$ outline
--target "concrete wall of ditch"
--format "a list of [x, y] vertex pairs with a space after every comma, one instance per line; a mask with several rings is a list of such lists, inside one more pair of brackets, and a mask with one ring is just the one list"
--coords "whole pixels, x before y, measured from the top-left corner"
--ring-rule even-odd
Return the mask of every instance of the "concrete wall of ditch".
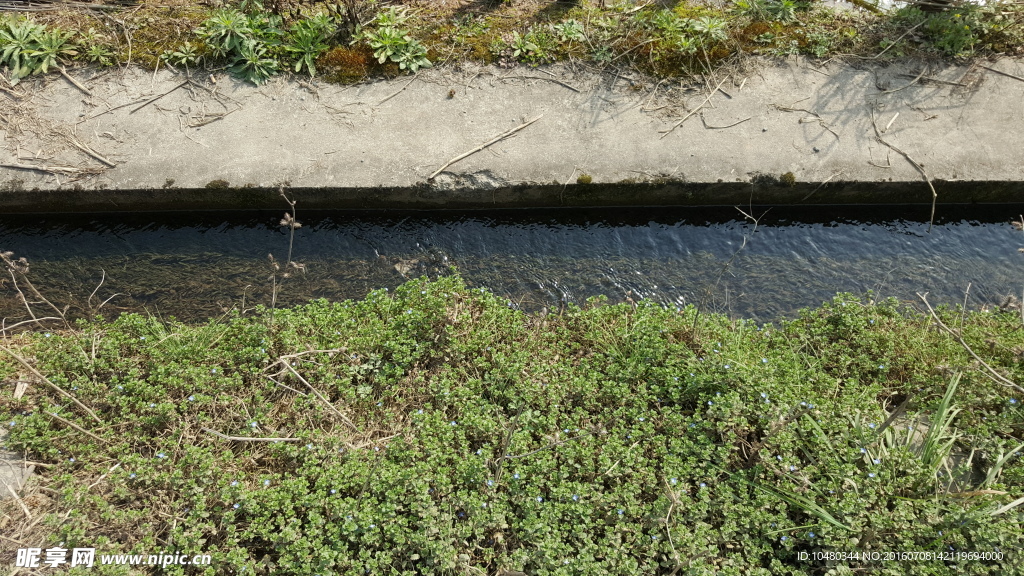
[[[932, 203], [932, 194], [916, 162], [935, 186], [940, 204], [1024, 201], [1024, 61], [1010, 59], [959, 66], [912, 61], [889, 65], [832, 62], [825, 65], [798, 58], [787, 60], [752, 60], [744, 67], [720, 72], [710, 100], [704, 83], [660, 82], [626, 74], [574, 73], [566, 68], [500, 70], [491, 68], [431, 69], [416, 77], [344, 87], [280, 79], [258, 88], [213, 75], [190, 83], [168, 73], [75, 71], [88, 96], [57, 75], [18, 85], [21, 96], [0, 100], [5, 151], [0, 151], [0, 210], [8, 213], [97, 211], [283, 208], [277, 189], [287, 187], [304, 209], [469, 208], [660, 205]], [[452, 159], [531, 120], [536, 122], [430, 176]]]

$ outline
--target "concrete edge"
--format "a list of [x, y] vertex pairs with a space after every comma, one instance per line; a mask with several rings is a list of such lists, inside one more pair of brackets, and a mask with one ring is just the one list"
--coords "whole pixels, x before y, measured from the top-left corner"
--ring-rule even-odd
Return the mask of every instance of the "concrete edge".
[[[423, 182], [411, 187], [338, 188], [318, 187], [285, 188], [290, 198], [296, 199], [304, 210], [475, 209], [579, 207], [584, 208], [666, 206], [721, 206], [743, 204], [810, 206], [818, 205], [911, 204], [932, 205], [931, 190], [923, 180], [892, 182], [796, 182], [788, 184], [773, 176], [759, 176], [748, 182], [688, 182], [668, 179], [647, 182], [623, 181], [612, 183], [571, 184], [526, 184], [444, 189]], [[207, 188], [64, 190], [0, 190], [0, 211], [10, 214], [39, 213], [129, 212], [203, 210], [276, 210], [284, 207], [279, 188], [214, 186]], [[1024, 181], [932, 181], [937, 193], [936, 204], [1015, 203], [1024, 198]]]

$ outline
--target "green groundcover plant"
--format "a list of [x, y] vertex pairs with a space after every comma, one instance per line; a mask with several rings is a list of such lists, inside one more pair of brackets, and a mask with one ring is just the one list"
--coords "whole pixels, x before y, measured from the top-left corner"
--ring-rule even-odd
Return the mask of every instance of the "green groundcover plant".
[[[0, 392], [0, 414], [9, 446], [41, 465], [22, 497], [34, 516], [29, 520], [14, 500], [4, 501], [0, 562], [12, 562], [20, 542], [42, 547], [97, 547], [97, 554], [210, 554], [210, 566], [169, 566], [166, 574], [497, 574], [506, 571], [540, 575], [735, 574], [1021, 574], [1024, 411], [1018, 390], [995, 381], [958, 341], [932, 328], [930, 318], [885, 302], [843, 295], [790, 321], [763, 325], [649, 303], [608, 305], [603, 299], [548, 315], [530, 315], [484, 289], [471, 289], [455, 276], [411, 281], [394, 292], [377, 291], [356, 302], [317, 301], [292, 309], [228, 315], [197, 326], [136, 315], [80, 322], [73, 330], [30, 334], [6, 340], [0, 353], [0, 378], [33, 382], [19, 399], [9, 385]], [[1014, 382], [1024, 381], [1024, 330], [1016, 312], [938, 310], [991, 369]], [[945, 559], [824, 559], [831, 553], [947, 552]], [[129, 567], [98, 566], [71, 574], [129, 574]]]

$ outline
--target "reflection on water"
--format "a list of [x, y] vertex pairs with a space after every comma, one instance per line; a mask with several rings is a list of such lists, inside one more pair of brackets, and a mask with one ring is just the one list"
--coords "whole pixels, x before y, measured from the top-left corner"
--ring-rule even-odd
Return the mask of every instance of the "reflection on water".
[[[929, 235], [921, 207], [773, 209], [753, 209], [758, 226], [732, 208], [469, 212], [301, 213], [302, 228], [296, 231], [294, 259], [306, 265], [306, 273], [285, 280], [278, 302], [286, 306], [320, 297], [335, 299], [358, 298], [375, 288], [395, 287], [407, 277], [444, 274], [454, 265], [471, 286], [485, 286], [528, 309], [553, 308], [603, 293], [613, 300], [648, 298], [664, 304], [693, 304], [762, 321], [792, 315], [797, 308], [819, 304], [838, 291], [866, 292], [913, 301], [915, 292], [929, 292], [932, 302], [960, 302], [969, 283], [972, 306], [997, 303], [1003, 295], [1021, 291], [1024, 237], [1008, 224], [1024, 207], [939, 207], [946, 216]], [[120, 293], [103, 312], [134, 310], [191, 320], [210, 318], [226, 308], [269, 302], [272, 269], [268, 253], [283, 261], [289, 248], [287, 230], [278, 226], [280, 212], [91, 216], [25, 216], [0, 218], [0, 248], [29, 258], [33, 283], [50, 299], [81, 311], [104, 271], [107, 277], [97, 297]], [[0, 315], [10, 324], [28, 317], [8, 281], [0, 289]]]

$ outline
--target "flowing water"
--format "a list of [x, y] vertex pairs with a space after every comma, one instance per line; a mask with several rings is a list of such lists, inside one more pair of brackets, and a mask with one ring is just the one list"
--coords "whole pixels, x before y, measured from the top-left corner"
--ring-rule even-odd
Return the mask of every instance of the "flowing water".
[[[916, 292], [929, 292], [931, 302], [961, 303], [969, 285], [970, 306], [997, 305], [1006, 294], [1020, 294], [1024, 284], [1024, 234], [1010, 226], [1024, 206], [940, 206], [935, 227], [928, 233], [928, 207], [743, 208], [757, 224], [734, 208], [666, 208], [599, 210], [517, 210], [486, 212], [299, 212], [302, 227], [295, 233], [293, 258], [307, 267], [280, 285], [280, 306], [322, 297], [335, 300], [361, 297], [374, 288], [394, 288], [409, 277], [446, 275], [453, 265], [471, 286], [485, 286], [527, 310], [553, 309], [602, 294], [614, 301], [645, 298], [669, 305], [690, 304], [764, 322], [793, 315], [798, 308], [816, 305], [842, 291], [917, 301]], [[272, 281], [271, 253], [282, 263], [288, 255], [288, 230], [279, 226], [282, 212], [126, 214], [122, 215], [26, 215], [0, 217], [0, 247], [30, 260], [30, 279], [47, 298], [79, 315], [89, 307], [89, 297], [105, 273], [105, 281], [91, 300], [92, 306], [118, 292], [102, 311], [107, 316], [132, 310], [194, 322], [216, 316], [228, 308], [269, 303]], [[0, 316], [9, 325], [28, 317], [9, 279], [0, 282]], [[44, 306], [35, 306], [38, 315], [48, 315]]]

